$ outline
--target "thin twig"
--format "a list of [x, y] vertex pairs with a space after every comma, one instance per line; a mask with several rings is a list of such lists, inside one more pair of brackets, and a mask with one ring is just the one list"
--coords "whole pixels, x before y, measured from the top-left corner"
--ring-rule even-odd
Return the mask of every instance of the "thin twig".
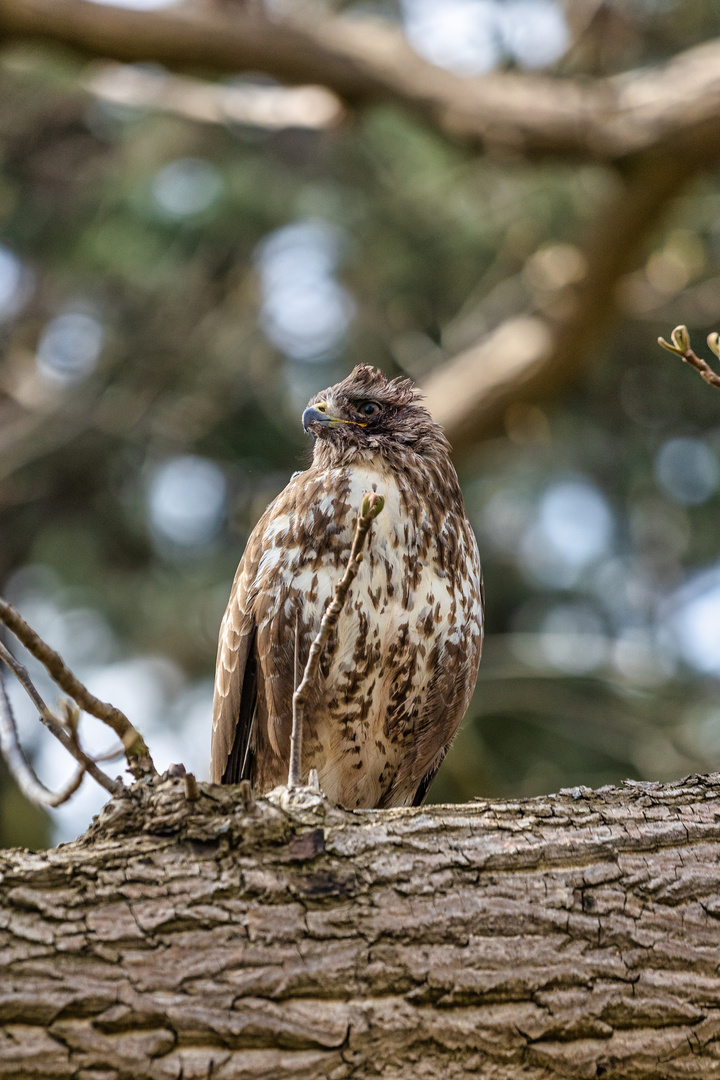
[[110, 762], [116, 760], [124, 755], [125, 751], [122, 745], [117, 745], [100, 754], [93, 757], [93, 759], [96, 763], [105, 762]]
[[312, 643], [302, 679], [293, 695], [293, 713], [288, 784], [290, 788], [302, 786], [302, 733], [305, 707], [310, 690], [317, 674], [322, 654], [331, 632], [337, 624], [346, 601], [349, 590], [358, 572], [362, 558], [362, 550], [374, 520], [383, 509], [384, 497], [376, 493], [365, 493], [344, 575], [336, 585], [333, 599], [328, 603], [317, 635]]
[[124, 714], [117, 708], [99, 700], [83, 685], [66, 665], [58, 653], [45, 643], [12, 606], [0, 598], [0, 619], [21, 642], [30, 653], [43, 664], [53, 679], [62, 690], [77, 702], [81, 709], [107, 724], [118, 736], [123, 744], [130, 772], [136, 779], [157, 773], [144, 740]]
[[94, 760], [82, 751], [75, 734], [69, 733], [50, 710], [32, 682], [26, 668], [17, 661], [2, 643], [0, 643], [0, 658], [13, 672], [30, 697], [38, 711], [42, 722], [91, 777], [111, 794], [119, 794], [124, 786], [120, 780], [114, 780], [107, 776], [97, 765]]
[[[685, 362], [696, 370], [707, 384], [720, 389], [720, 377], [705, 360], [698, 356], [691, 347], [689, 335], [686, 326], [680, 325], [673, 330], [671, 337], [671, 343], [659, 336], [658, 342], [664, 349], [677, 355]], [[708, 345], [716, 355], [720, 355], [719, 337], [717, 333], [711, 333], [707, 339]]]
[[57, 807], [68, 801], [81, 784], [86, 772], [85, 766], [81, 765], [64, 789], [58, 792], [53, 792], [40, 781], [26, 757], [20, 743], [15, 719], [6, 690], [4, 678], [0, 669], [0, 751], [20, 789], [29, 801], [38, 805]]

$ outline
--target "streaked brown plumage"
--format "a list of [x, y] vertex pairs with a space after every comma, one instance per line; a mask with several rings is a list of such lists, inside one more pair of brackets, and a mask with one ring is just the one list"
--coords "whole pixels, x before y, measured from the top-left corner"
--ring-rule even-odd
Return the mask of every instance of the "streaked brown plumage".
[[321, 663], [318, 679], [308, 700], [303, 738], [303, 776], [316, 767], [322, 789], [333, 800], [348, 807], [392, 807], [422, 802], [464, 715], [477, 677], [483, 633], [483, 596], [479, 555], [443, 432], [430, 418], [409, 381], [391, 380], [366, 365], [358, 367], [342, 382], [313, 398], [302, 420], [315, 437], [313, 463], [307, 471], [296, 474], [255, 526], [239, 566], [220, 632], [214, 702], [211, 776], [214, 782], [233, 783], [247, 777], [261, 793], [287, 780], [297, 637], [300, 673], [329, 598], [345, 567], [364, 491], [375, 490], [385, 497], [385, 508], [373, 525], [363, 562]]

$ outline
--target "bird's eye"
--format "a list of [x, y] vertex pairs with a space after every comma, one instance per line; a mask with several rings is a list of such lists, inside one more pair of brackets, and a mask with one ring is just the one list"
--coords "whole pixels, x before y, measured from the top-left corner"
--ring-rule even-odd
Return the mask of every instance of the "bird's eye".
[[382, 408], [380, 404], [376, 402], [369, 401], [363, 403], [358, 406], [357, 411], [359, 415], [366, 419], [373, 417], [380, 413]]

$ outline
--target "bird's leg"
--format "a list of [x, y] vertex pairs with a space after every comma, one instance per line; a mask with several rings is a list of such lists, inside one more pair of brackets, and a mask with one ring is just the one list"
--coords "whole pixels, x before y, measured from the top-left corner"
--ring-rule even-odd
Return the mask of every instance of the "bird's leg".
[[[359, 570], [362, 559], [362, 551], [374, 520], [384, 508], [384, 497], [374, 492], [369, 492], [364, 495], [360, 514], [357, 520], [355, 532], [345, 572], [341, 580], [336, 584], [333, 596], [326, 607], [318, 633], [312, 643], [302, 679], [293, 694], [293, 709], [288, 788], [302, 787], [302, 730], [305, 706], [310, 690], [317, 675], [322, 654], [332, 631], [336, 626], [346, 601], [351, 586]], [[296, 616], [296, 628], [295, 651], [297, 677], [298, 637], [298, 625]]]

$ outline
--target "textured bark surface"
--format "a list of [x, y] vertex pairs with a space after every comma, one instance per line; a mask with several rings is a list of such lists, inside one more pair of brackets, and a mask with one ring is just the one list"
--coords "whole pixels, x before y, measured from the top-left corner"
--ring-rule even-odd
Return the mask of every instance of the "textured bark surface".
[[519, 1077], [720, 1078], [720, 775], [667, 785], [638, 784], [592, 792], [585, 788], [534, 800], [350, 814], [301, 789], [289, 804], [286, 792], [245, 810], [233, 789], [205, 787], [198, 802], [185, 801], [181, 780], [140, 786], [110, 803], [83, 839], [47, 853], [0, 853], [0, 1078], [212, 1078], [484, 1077], [502, 1080]]

